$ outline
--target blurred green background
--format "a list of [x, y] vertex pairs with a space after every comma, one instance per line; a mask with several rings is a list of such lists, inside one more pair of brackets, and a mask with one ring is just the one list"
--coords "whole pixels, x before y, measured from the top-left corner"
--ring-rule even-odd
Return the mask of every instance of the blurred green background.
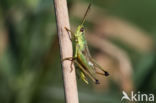
[[[89, 46], [91, 53], [98, 63], [108, 70], [110, 74], [108, 78], [97, 76], [101, 80], [101, 85], [96, 85], [91, 82], [87, 86], [81, 79], [77, 78], [80, 103], [120, 103], [123, 90], [130, 94], [132, 91], [144, 93], [151, 93], [156, 94], [156, 55], [155, 51], [156, 29], [156, 0], [93, 0], [92, 6], [87, 18], [85, 25], [87, 29], [87, 33], [86, 33]], [[65, 103], [64, 96], [62, 74], [57, 33], [53, 0], [1, 0], [0, 3], [0, 103]], [[79, 23], [80, 24], [85, 11], [90, 1], [88, 0], [68, 0], [68, 4], [71, 29], [74, 31]]]

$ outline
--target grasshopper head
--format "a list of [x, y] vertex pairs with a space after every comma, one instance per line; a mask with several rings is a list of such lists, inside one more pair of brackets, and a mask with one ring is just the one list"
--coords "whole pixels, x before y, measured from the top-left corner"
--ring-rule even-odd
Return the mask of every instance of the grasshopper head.
[[80, 36], [84, 35], [85, 30], [83, 25], [79, 25], [77, 29], [76, 37], [77, 35], [77, 37]]

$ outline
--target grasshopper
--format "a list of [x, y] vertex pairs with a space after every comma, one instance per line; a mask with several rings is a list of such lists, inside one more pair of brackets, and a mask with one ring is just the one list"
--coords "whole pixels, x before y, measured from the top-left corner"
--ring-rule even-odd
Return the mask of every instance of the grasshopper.
[[[88, 6], [88, 7], [83, 18], [82, 22], [77, 28], [76, 32], [74, 33], [66, 27], [65, 28], [68, 33], [70, 32], [71, 33], [71, 37], [70, 38], [73, 44], [74, 53], [73, 57], [68, 57], [63, 59], [63, 61], [66, 60], [70, 60], [71, 62], [71, 71], [73, 70], [72, 65], [75, 63], [80, 69], [80, 76], [83, 81], [87, 84], [88, 84], [88, 78], [87, 80], [86, 76], [90, 78], [94, 83], [98, 84], [100, 83], [98, 79], [96, 78], [96, 74], [99, 74], [104, 76], [108, 76], [109, 74], [108, 72], [104, 70], [101, 66], [97, 64], [95, 60], [94, 60], [90, 54], [87, 43], [85, 36], [85, 32], [84, 25], [85, 19], [89, 10], [91, 6], [91, 2]], [[103, 73], [99, 72], [96, 71], [96, 67], [97, 68], [103, 71]]]

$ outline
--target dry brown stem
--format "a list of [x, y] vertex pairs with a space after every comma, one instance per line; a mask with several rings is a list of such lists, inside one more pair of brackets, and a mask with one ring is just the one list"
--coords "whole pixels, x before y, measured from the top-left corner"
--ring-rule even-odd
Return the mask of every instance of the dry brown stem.
[[[57, 24], [57, 28], [59, 40], [60, 49], [61, 59], [68, 57], [72, 57], [72, 44], [70, 40], [67, 32], [64, 28], [65, 27], [69, 28], [70, 30], [69, 21], [68, 12], [67, 8], [67, 4], [66, 0], [54, 0], [55, 11], [56, 15]], [[65, 93], [66, 103], [77, 103], [79, 102], [78, 99], [77, 85], [76, 81], [75, 70], [74, 68], [72, 72], [71, 73], [71, 69], [70, 67], [71, 61], [67, 61], [67, 60], [63, 62], [62, 63], [63, 76], [64, 82], [64, 87]]]

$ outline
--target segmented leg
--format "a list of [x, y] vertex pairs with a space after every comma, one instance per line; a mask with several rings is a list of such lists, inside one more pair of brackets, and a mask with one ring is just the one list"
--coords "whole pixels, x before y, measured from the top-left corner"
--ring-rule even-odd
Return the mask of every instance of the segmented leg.
[[87, 84], [88, 84], [88, 80], [86, 78], [85, 74], [82, 72], [80, 72], [81, 79]]
[[[94, 65], [104, 72], [104, 74], [102, 75], [108, 76], [110, 74], [106, 71], [98, 64], [96, 62], [93, 58], [90, 58], [91, 60], [94, 64]], [[99, 74], [103, 74], [98, 72], [97, 72]]]
[[72, 66], [75, 60], [74, 58], [71, 62], [70, 68], [71, 66], [71, 71], [70, 72], [74, 71], [73, 70], [73, 66]]
[[66, 31], [71, 33], [71, 38], [69, 34], [69, 36], [71, 41], [75, 40], [74, 39], [74, 34], [71, 30], [66, 27], [65, 26]]
[[96, 73], [103, 76], [104, 74], [105, 73], [97, 72], [96, 70]]
[[69, 61], [73, 60], [73, 57], [69, 57], [62, 59], [62, 62], [66, 60], [70, 60]]
[[[78, 79], [80, 79], [80, 76], [82, 80], [87, 84], [89, 84], [85, 74], [82, 72], [82, 71], [81, 69], [79, 74], [76, 70], [76, 76], [77, 74]], [[75, 69], [77, 70], [79, 69]]]
[[85, 74], [91, 78], [91, 80], [97, 84], [99, 84], [99, 81], [94, 77], [86, 71], [84, 67], [77, 61], [76, 60], [74, 61], [78, 66]]
[[68, 58], [64, 58], [62, 61], [62, 62], [66, 60], [72, 61], [71, 62], [71, 66], [70, 64], [71, 70], [70, 72], [74, 71], [73, 70], [73, 66], [72, 66], [74, 62], [76, 59], [77, 58], [71, 57], [66, 57]]

